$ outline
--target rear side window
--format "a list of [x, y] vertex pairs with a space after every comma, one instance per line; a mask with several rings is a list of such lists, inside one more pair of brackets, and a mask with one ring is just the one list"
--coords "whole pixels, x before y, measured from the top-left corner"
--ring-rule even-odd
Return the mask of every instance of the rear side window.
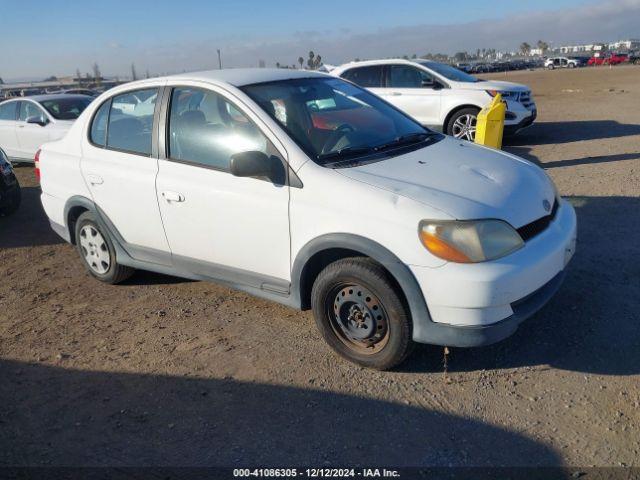
[[0, 120], [16, 120], [16, 104], [19, 102], [7, 102], [9, 103], [0, 104]]
[[382, 66], [368, 66], [366, 67], [361, 67], [348, 70], [342, 74], [342, 78], [350, 81], [362, 87], [369, 88], [382, 87]]
[[108, 122], [106, 147], [118, 150], [150, 156], [152, 151], [152, 132], [154, 111], [157, 98], [157, 88], [129, 92], [113, 97]]
[[109, 100], [101, 105], [94, 117], [91, 127], [90, 138], [92, 143], [101, 146], [106, 146], [106, 141], [107, 125], [111, 101]]
[[187, 162], [223, 171], [229, 171], [230, 159], [233, 154], [248, 151], [260, 151], [268, 155], [272, 154], [272, 146], [256, 125], [239, 110], [222, 96], [212, 91], [189, 88], [174, 88], [171, 97], [169, 124], [169, 159]]

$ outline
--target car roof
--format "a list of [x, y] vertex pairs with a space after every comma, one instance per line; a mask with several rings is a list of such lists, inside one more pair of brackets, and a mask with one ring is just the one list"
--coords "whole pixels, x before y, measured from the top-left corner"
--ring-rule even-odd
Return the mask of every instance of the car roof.
[[44, 101], [66, 99], [72, 99], [77, 98], [81, 99], [90, 98], [89, 96], [80, 94], [71, 94], [60, 93], [56, 94], [47, 94], [33, 95], [22, 97], [13, 97], [6, 99], [8, 101], [32, 100], [39, 103]]
[[415, 59], [409, 60], [401, 58], [389, 59], [368, 60], [362, 61], [355, 61], [343, 64], [336, 68], [343, 69], [364, 66], [382, 65], [389, 64], [414, 64], [429, 61], [425, 59]]
[[328, 77], [325, 73], [303, 70], [268, 68], [239, 68], [235, 69], [214, 70], [186, 73], [170, 76], [166, 78], [221, 83], [227, 83], [237, 87], [252, 84], [301, 78]]

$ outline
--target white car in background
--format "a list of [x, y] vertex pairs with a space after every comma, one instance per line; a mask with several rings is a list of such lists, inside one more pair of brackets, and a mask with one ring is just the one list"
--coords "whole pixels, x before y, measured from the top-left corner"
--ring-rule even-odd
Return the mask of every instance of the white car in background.
[[507, 110], [505, 118], [505, 134], [512, 134], [532, 124], [536, 120], [537, 110], [528, 86], [509, 82], [480, 79], [447, 64], [424, 60], [389, 59], [349, 63], [333, 69], [330, 73], [366, 88], [413, 117], [423, 125], [465, 140], [473, 140], [475, 136], [476, 122], [479, 111], [489, 103], [496, 94], [500, 93], [507, 104]]
[[[120, 283], [138, 269], [222, 283], [303, 310], [312, 309], [321, 334], [335, 351], [360, 365], [383, 369], [393, 367], [406, 357], [413, 341], [439, 345], [469, 347], [492, 343], [510, 336], [526, 318], [543, 306], [559, 288], [576, 242], [576, 218], [572, 205], [560, 198], [550, 178], [536, 165], [507, 153], [479, 146], [426, 129], [406, 114], [357, 85], [322, 73], [281, 69], [234, 69], [185, 74], [136, 82], [116, 87], [94, 101], [63, 139], [45, 144], [39, 154], [42, 203], [54, 230], [77, 248], [81, 260], [91, 276], [106, 283]], [[154, 109], [143, 116], [119, 111], [118, 105], [132, 95], [153, 99]]]
[[545, 68], [552, 70], [558, 68], [576, 68], [582, 66], [583, 62], [579, 59], [566, 57], [551, 57], [546, 60], [544, 64]]
[[75, 120], [91, 102], [93, 98], [85, 95], [63, 94], [48, 94], [16, 98], [0, 102], [0, 146], [12, 162], [34, 162], [35, 153], [42, 144], [62, 138], [72, 126]]

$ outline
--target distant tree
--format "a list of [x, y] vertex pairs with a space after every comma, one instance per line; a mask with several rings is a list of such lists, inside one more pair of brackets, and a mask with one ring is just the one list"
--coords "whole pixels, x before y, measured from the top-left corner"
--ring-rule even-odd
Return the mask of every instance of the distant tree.
[[540, 49], [543, 54], [549, 49], [549, 44], [541, 40], [538, 40], [537, 44], [537, 48]]
[[43, 80], [46, 82], [52, 82], [57, 81], [57, 77], [55, 76], [50, 76], [46, 78]]
[[526, 42], [523, 42], [520, 46], [520, 52], [524, 55], [528, 55], [531, 49], [531, 45]]
[[276, 68], [279, 68], [277, 69], [281, 68], [280, 62], [276, 62]]
[[308, 69], [313, 70], [317, 70], [322, 64], [322, 57], [319, 55], [317, 55], [312, 51], [309, 52], [309, 58], [308, 56], [307, 63]]
[[4, 84], [4, 82], [2, 78], [0, 76], [0, 85]]
[[304, 64], [304, 59], [301, 55], [298, 59], [298, 63], [300, 64], [300, 69], [302, 69]]
[[411, 57], [413, 59], [417, 59], [417, 54], [414, 53]]
[[102, 78], [100, 70], [98, 65], [95, 61], [92, 67], [93, 71], [94, 82], [99, 86], [101, 83]]
[[131, 65], [131, 72], [132, 80], [134, 81], [138, 79], [136, 70], [135, 65], [133, 62]]

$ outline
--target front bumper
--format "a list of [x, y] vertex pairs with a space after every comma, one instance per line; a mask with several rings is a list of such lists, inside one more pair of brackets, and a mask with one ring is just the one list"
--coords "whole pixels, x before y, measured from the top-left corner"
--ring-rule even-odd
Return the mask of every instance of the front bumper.
[[537, 108], [533, 100], [528, 100], [526, 106], [520, 102], [509, 100], [507, 100], [507, 113], [508, 117], [505, 120], [504, 133], [507, 135], [513, 134], [520, 130], [529, 126], [534, 122], [537, 117]]
[[515, 331], [520, 323], [540, 309], [552, 297], [562, 282], [565, 269], [575, 250], [577, 225], [573, 207], [562, 199], [555, 218], [544, 231], [528, 241], [522, 249], [498, 260], [476, 264], [461, 264], [449, 263], [437, 268], [410, 266], [411, 270], [417, 280], [426, 301], [430, 317], [425, 328], [417, 328], [413, 338], [418, 342], [461, 347], [484, 345], [504, 339]]

